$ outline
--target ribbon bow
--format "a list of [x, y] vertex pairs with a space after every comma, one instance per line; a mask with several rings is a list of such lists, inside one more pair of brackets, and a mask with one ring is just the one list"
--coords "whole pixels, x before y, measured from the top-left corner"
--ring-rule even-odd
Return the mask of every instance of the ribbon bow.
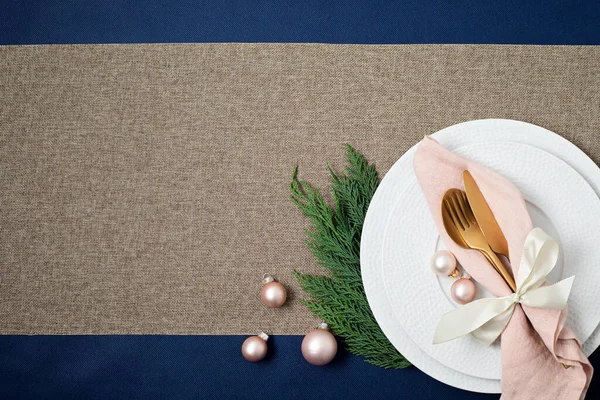
[[492, 344], [504, 330], [510, 319], [515, 307], [518, 303], [531, 307], [550, 309], [563, 309], [566, 305], [574, 280], [574, 275], [552, 285], [544, 285], [546, 277], [555, 266], [558, 258], [559, 250], [558, 244], [540, 228], [534, 228], [528, 235], [525, 241], [523, 255], [518, 272], [516, 292], [509, 296], [497, 298], [483, 298], [460, 307], [443, 315], [439, 322], [434, 335], [434, 344], [442, 343], [470, 333], [479, 341], [488, 346]]

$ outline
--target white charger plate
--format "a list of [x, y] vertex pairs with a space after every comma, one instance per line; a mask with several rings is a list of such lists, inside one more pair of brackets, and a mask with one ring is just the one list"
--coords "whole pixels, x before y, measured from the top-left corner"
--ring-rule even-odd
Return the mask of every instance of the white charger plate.
[[[506, 177], [517, 186], [527, 201], [542, 211], [541, 215], [555, 227], [564, 261], [557, 264], [555, 281], [577, 274], [569, 300], [569, 313], [567, 324], [584, 343], [600, 322], [600, 310], [597, 306], [597, 301], [589, 296], [600, 284], [600, 270], [597, 266], [598, 253], [596, 235], [597, 226], [600, 226], [600, 200], [594, 191], [576, 171], [555, 156], [531, 146], [517, 143], [479, 143], [457, 149], [455, 153], [486, 166]], [[389, 303], [405, 331], [418, 346], [438, 361], [462, 373], [488, 379], [501, 379], [500, 345], [484, 347], [469, 335], [440, 345], [431, 344], [439, 317], [457, 307], [448, 298], [439, 281], [429, 268], [429, 259], [436, 249], [439, 236], [417, 179], [397, 181], [398, 191], [392, 199], [393, 203], [382, 239], [383, 253], [380, 267]]]
[[[435, 360], [412, 341], [397, 319], [382, 289], [384, 284], [383, 277], [378, 274], [364, 273], [367, 270], [380, 270], [372, 266], [380, 265], [382, 252], [381, 239], [384, 227], [381, 221], [386, 221], [390, 209], [383, 206], [386, 198], [393, 194], [395, 186], [388, 177], [403, 171], [414, 178], [412, 170], [412, 159], [416, 146], [401, 157], [384, 178], [371, 203], [364, 225], [361, 244], [361, 265], [363, 270], [363, 281], [369, 302], [376, 318], [383, 331], [395, 347], [402, 353], [417, 367], [434, 378], [452, 386], [467, 390], [486, 393], [500, 393], [500, 381], [496, 379], [487, 379], [471, 376], [457, 371]], [[471, 121], [445, 128], [433, 135], [442, 145], [451, 150], [470, 144], [511, 141], [529, 144], [555, 155], [576, 169], [594, 189], [596, 193], [600, 193], [600, 171], [593, 161], [574, 145], [563, 138], [543, 128], [523, 122], [510, 120], [491, 119]], [[600, 345], [600, 329], [597, 329], [583, 346], [585, 354], [589, 354]]]

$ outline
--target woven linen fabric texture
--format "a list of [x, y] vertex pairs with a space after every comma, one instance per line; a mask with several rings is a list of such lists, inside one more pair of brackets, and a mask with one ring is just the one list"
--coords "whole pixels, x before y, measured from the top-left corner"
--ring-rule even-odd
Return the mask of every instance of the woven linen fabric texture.
[[[290, 201], [288, 187], [293, 167], [299, 163], [301, 176], [324, 190], [330, 186], [325, 161], [339, 170], [343, 165], [344, 143], [349, 142], [376, 163], [380, 176], [407, 150], [424, 136], [452, 124], [478, 118], [513, 118], [541, 125], [574, 142], [596, 161], [600, 161], [600, 47], [454, 45], [415, 45], [387, 46], [264, 44], [186, 44], [178, 45], [87, 45], [0, 47], [0, 317], [2, 334], [100, 334], [104, 333], [221, 334], [247, 334], [262, 330], [276, 334], [302, 334], [318, 322], [296, 299], [303, 298], [291, 271], [322, 272], [303, 243], [308, 222]], [[280, 310], [267, 309], [259, 301], [262, 273], [271, 273], [290, 289], [290, 301]]]

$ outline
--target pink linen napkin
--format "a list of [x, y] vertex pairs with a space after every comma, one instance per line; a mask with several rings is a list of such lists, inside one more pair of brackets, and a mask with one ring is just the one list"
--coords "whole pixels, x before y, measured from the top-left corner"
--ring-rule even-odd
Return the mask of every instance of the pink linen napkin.
[[[568, 399], [578, 400], [584, 398], [593, 374], [593, 368], [581, 350], [579, 341], [568, 327], [564, 326], [568, 310], [552, 310], [523, 307], [519, 304], [501, 337], [502, 367], [502, 399]], [[414, 170], [430, 208], [432, 215], [443, 241], [470, 275], [496, 296], [506, 296], [512, 293], [507, 284], [479, 252], [460, 248], [448, 236], [443, 225], [441, 214], [441, 200], [445, 191], [451, 188], [463, 189], [462, 174], [464, 170], [469, 170], [476, 181], [506, 237], [514, 276], [520, 263], [525, 239], [533, 227], [522, 196], [518, 189], [504, 177], [476, 163], [460, 157], [446, 149], [433, 139], [426, 137], [420, 144], [414, 157]], [[571, 366], [566, 370], [562, 364]]]

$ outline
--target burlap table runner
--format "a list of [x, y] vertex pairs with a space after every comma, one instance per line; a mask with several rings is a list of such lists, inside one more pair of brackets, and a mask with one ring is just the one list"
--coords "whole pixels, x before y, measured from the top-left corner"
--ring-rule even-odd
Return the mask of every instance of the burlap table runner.
[[[424, 135], [465, 120], [494, 117], [524, 120], [551, 129], [575, 143], [595, 160], [600, 160], [600, 47], [573, 47], [430, 45], [386, 46], [261, 44], [91, 45], [1, 47], [0, 59], [0, 333], [91, 333], [242, 334], [264, 331], [277, 334], [303, 334], [317, 322], [296, 300], [302, 297], [291, 270], [320, 272], [303, 241], [308, 222], [289, 201], [288, 185], [294, 164], [299, 163], [301, 176], [324, 189], [329, 186], [325, 161], [340, 170], [347, 141], [376, 163], [381, 175], [410, 147]], [[259, 301], [260, 281], [266, 271], [288, 285], [293, 300], [280, 310], [267, 309]]]

